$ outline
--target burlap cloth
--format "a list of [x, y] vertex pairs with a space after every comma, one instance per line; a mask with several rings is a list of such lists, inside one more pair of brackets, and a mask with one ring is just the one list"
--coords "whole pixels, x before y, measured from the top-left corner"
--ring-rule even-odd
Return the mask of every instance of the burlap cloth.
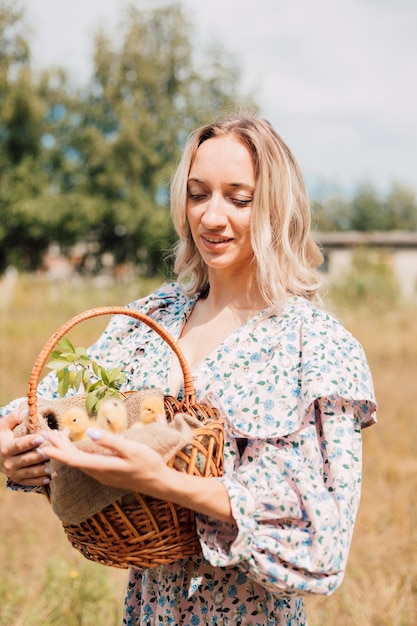
[[[50, 466], [52, 479], [50, 485], [50, 493], [51, 505], [55, 513], [63, 522], [74, 525], [78, 525], [117, 500], [127, 495], [130, 491], [103, 485], [80, 470], [66, 466], [51, 459]], [[131, 428], [137, 421], [143, 399], [161, 391], [153, 389], [135, 392], [128, 395], [125, 400], [128, 416], [128, 429], [119, 436], [148, 445], [159, 453], [166, 463], [170, 460], [182, 449], [189, 449], [193, 436], [193, 429], [202, 425], [198, 419], [183, 413], [176, 414], [171, 422], [166, 424], [157, 423], [147, 424], [140, 428]], [[85, 395], [53, 400], [38, 399], [38, 430], [43, 431], [50, 429], [62, 429], [62, 415], [68, 408], [76, 406], [85, 406]], [[109, 455], [111, 452], [88, 439], [73, 444], [85, 451]], [[15, 436], [28, 433], [27, 423], [23, 422], [15, 428]], [[183, 472], [186, 468], [180, 459], [173, 466]]]

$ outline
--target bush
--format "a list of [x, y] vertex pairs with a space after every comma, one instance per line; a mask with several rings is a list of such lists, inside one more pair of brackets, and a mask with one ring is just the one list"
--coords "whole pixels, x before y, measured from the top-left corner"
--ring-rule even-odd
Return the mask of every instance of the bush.
[[361, 249], [353, 254], [350, 268], [346, 271], [338, 282], [331, 287], [331, 298], [337, 303], [349, 303], [357, 307], [366, 307], [374, 311], [385, 309], [394, 303], [398, 304], [401, 299], [400, 285], [396, 277], [387, 253], [368, 249]]

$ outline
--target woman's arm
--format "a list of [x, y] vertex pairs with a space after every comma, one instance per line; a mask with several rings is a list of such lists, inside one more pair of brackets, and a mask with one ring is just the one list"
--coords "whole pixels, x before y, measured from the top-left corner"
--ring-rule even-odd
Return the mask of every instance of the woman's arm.
[[134, 490], [186, 506], [199, 512], [198, 530], [205, 558], [218, 567], [236, 566], [273, 593], [332, 593], [340, 584], [344, 575], [360, 494], [361, 470], [361, 434], [355, 403], [322, 399], [311, 408], [298, 432], [278, 440], [250, 440], [239, 468], [221, 479], [206, 479], [186, 475], [166, 466], [159, 454], [148, 447], [105, 432], [92, 432], [92, 437], [113, 452], [114, 456], [86, 453], [77, 448], [61, 433], [52, 433], [43, 451], [49, 457], [79, 468], [105, 484]]
[[227, 488], [237, 529], [204, 516], [199, 516], [198, 523], [199, 536], [205, 558], [214, 566], [236, 566], [273, 593], [330, 593], [338, 587], [343, 579], [360, 496], [361, 470], [361, 433], [354, 403], [346, 403], [339, 399], [328, 400], [323, 399], [311, 407], [299, 431], [276, 441], [249, 440], [240, 468], [220, 479]]

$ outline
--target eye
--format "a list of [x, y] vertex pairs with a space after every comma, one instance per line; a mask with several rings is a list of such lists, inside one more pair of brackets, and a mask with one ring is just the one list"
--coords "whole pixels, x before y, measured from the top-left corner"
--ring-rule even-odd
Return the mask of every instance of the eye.
[[187, 186], [187, 197], [190, 201], [195, 202], [199, 202], [207, 198], [209, 191], [205, 185], [201, 181], [197, 180], [189, 180]]
[[188, 192], [187, 196], [188, 198], [189, 199], [195, 202], [198, 202], [206, 198], [206, 194], [202, 193], [194, 193]]
[[237, 198], [230, 198], [231, 202], [236, 206], [240, 208], [243, 208], [251, 205], [252, 201], [252, 198], [245, 199]]

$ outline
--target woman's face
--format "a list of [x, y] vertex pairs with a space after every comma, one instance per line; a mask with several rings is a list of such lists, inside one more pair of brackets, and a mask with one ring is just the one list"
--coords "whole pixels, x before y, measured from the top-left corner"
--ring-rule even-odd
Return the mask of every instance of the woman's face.
[[187, 203], [187, 218], [195, 244], [203, 260], [211, 271], [239, 273], [248, 268], [253, 259], [253, 252], [250, 237], [250, 222], [255, 183], [255, 169], [252, 154], [246, 145], [231, 135], [209, 139], [202, 143], [197, 151], [188, 176]]

